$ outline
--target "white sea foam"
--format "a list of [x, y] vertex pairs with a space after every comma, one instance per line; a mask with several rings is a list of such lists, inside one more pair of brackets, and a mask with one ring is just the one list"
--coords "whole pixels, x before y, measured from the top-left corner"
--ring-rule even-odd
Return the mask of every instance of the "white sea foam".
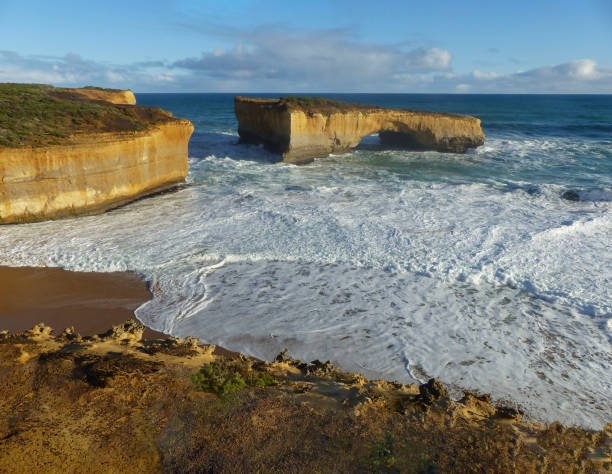
[[[612, 355], [612, 267], [610, 202], [603, 200], [568, 201], [561, 199], [562, 185], [541, 185], [534, 194], [521, 180], [475, 183], [405, 179], [406, 166], [420, 167], [424, 156], [436, 166], [454, 166], [457, 155], [381, 152], [388, 165], [380, 167], [367, 150], [319, 161], [307, 167], [269, 164], [276, 158], [257, 147], [235, 146], [236, 136], [199, 137], [206, 158], [191, 158], [189, 186], [179, 192], [157, 196], [100, 216], [0, 228], [0, 263], [12, 265], [53, 265], [78, 270], [135, 270], [150, 280], [155, 299], [139, 308], [137, 316], [154, 327], [181, 336], [192, 335], [267, 359], [287, 346], [297, 358], [331, 358], [345, 368], [404, 381], [435, 376], [456, 387], [480, 389], [499, 399], [516, 400], [537, 418], [599, 428], [608, 422], [612, 406]], [[463, 167], [482, 158], [478, 152], [464, 158]]]

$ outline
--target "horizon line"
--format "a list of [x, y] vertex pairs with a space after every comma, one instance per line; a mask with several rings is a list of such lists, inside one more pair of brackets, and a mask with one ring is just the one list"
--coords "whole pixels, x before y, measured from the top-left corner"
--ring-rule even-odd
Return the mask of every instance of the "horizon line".
[[286, 92], [272, 91], [258, 92], [234, 91], [230, 92], [214, 91], [182, 91], [160, 92], [139, 92], [132, 89], [125, 89], [130, 90], [136, 94], [228, 94], [238, 95], [249, 94], [251, 95], [255, 94], [260, 95], [264, 94], [277, 95], [296, 95], [303, 94], [307, 95], [320, 94], [339, 94], [362, 95], [535, 95], [547, 95], [551, 96], [568, 95], [566, 96], [577, 95], [612, 96], [612, 92], [517, 92]]

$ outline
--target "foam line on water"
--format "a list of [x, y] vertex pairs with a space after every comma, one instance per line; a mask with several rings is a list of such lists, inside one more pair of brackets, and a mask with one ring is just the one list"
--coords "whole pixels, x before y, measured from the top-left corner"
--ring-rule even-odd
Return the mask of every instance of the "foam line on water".
[[[270, 163], [277, 158], [258, 147], [237, 146], [235, 135], [212, 134], [195, 137], [188, 188], [140, 201], [103, 215], [20, 226], [3, 226], [0, 230], [0, 260], [1, 264], [59, 266], [74, 270], [135, 270], [150, 280], [155, 298], [137, 310], [138, 317], [154, 328], [183, 336], [193, 335], [268, 359], [287, 345], [297, 357], [333, 359], [367, 374], [405, 380], [435, 376], [450, 384], [489, 391], [499, 398], [517, 399], [538, 417], [598, 427], [604, 423], [612, 386], [609, 355], [612, 336], [612, 254], [608, 245], [612, 229], [609, 200], [588, 198], [590, 192], [612, 190], [605, 176], [596, 181], [596, 191], [579, 188], [580, 200], [574, 203], [561, 197], [568, 184], [527, 179], [516, 145], [487, 141], [491, 149], [466, 156], [360, 149], [344, 156], [320, 160], [306, 167]], [[536, 169], [544, 169], [546, 152], [569, 149], [564, 141], [528, 144], [524, 156]], [[486, 163], [501, 163], [509, 175], [481, 177], [478, 170]]]

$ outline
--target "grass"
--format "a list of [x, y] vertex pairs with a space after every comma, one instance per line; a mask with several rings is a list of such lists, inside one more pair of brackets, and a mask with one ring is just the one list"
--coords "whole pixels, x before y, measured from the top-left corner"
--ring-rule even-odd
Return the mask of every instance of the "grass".
[[384, 439], [375, 443], [370, 450], [369, 462], [370, 466], [374, 472], [386, 472], [391, 471], [395, 462], [394, 451], [394, 446], [395, 440], [393, 434], [390, 432], [386, 432]]
[[161, 110], [135, 106], [109, 104], [101, 101], [88, 100], [68, 89], [55, 88], [50, 85], [1, 83], [0, 88], [0, 147], [46, 146], [60, 144], [68, 141], [70, 137], [80, 134], [90, 133], [145, 130], [153, 124], [170, 119], [169, 115]]
[[89, 85], [82, 88], [84, 89], [95, 90], [109, 92], [119, 92], [122, 90], [120, 89], [105, 88], [94, 86]]
[[285, 106], [291, 109], [301, 109], [310, 112], [331, 112], [344, 111], [358, 109], [376, 109], [379, 107], [352, 103], [334, 100], [322, 97], [307, 97], [285, 96], [280, 98], [279, 103], [281, 106]]
[[222, 368], [220, 364], [213, 362], [204, 366], [196, 373], [192, 375], [192, 380], [197, 390], [202, 391], [212, 392], [222, 396], [238, 391], [244, 388], [247, 385], [241, 375], [237, 372], [228, 372]]

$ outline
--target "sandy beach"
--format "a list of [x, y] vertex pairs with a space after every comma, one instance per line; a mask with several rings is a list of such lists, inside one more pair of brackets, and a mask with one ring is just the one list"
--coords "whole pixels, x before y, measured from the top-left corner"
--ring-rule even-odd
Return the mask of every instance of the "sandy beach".
[[[134, 318], [134, 309], [152, 298], [146, 283], [134, 272], [115, 272], [107, 273], [85, 272], [72, 272], [57, 268], [21, 267], [0, 267], [0, 329], [15, 333], [25, 331], [42, 322], [60, 332], [65, 328], [73, 326], [77, 332], [84, 336], [94, 335], [105, 331], [112, 326]], [[144, 335], [146, 339], [167, 337], [165, 335], [147, 328]]]

